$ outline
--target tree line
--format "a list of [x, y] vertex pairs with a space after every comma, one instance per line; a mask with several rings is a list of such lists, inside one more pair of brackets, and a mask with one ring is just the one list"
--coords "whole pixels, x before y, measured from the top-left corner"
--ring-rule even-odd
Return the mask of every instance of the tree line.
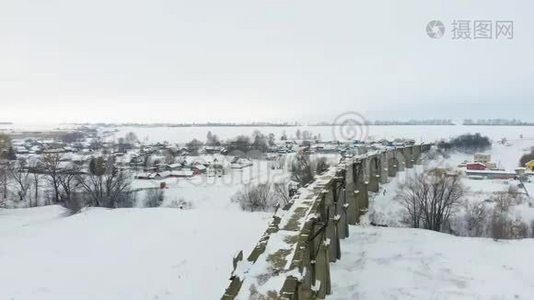
[[2, 202], [6, 205], [7, 201], [11, 200], [13, 206], [27, 206], [31, 207], [41, 205], [60, 204], [75, 211], [85, 206], [92, 206], [112, 208], [127, 206], [132, 206], [131, 174], [124, 170], [118, 169], [115, 165], [115, 160], [113, 156], [98, 156], [90, 159], [88, 170], [82, 170], [82, 166], [72, 163], [66, 163], [62, 161], [62, 154], [56, 153], [45, 154], [38, 160], [31, 163], [22, 157], [15, 160], [4, 160], [0, 166], [0, 171], [2, 187]]

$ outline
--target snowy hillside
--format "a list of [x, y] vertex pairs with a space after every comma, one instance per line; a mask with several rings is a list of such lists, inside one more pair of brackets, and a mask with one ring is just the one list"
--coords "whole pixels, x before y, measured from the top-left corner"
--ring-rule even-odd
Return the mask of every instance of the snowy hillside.
[[398, 228], [385, 228], [350, 226], [351, 237], [342, 241], [342, 259], [331, 265], [333, 294], [327, 299], [531, 299], [534, 294], [534, 239], [498, 241], [485, 238], [464, 238], [427, 230]]
[[69, 299], [217, 299], [226, 286], [232, 265], [232, 257], [238, 250], [247, 249], [256, 242], [267, 221], [268, 213], [247, 213], [229, 208], [224, 211], [202, 209], [182, 210], [165, 208], [143, 209], [110, 209], [92, 208], [73, 216], [65, 217], [63, 209], [57, 205], [39, 208], [0, 210], [1, 225], [0, 230], [0, 299], [24, 300], [29, 299], [52, 300]]

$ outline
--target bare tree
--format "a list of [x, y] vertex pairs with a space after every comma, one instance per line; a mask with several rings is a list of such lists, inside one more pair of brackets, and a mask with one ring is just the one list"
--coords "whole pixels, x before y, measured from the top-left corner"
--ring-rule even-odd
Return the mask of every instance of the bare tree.
[[487, 222], [488, 214], [488, 210], [484, 202], [473, 203], [466, 200], [465, 207], [465, 221], [466, 225], [467, 235], [471, 237], [479, 237], [483, 236]]
[[61, 199], [60, 198], [60, 183], [59, 179], [60, 175], [60, 163], [63, 156], [59, 153], [50, 153], [43, 155], [42, 159], [39, 167], [47, 177], [47, 178], [53, 189], [54, 194], [53, 199], [54, 203], [59, 203]]
[[491, 198], [495, 204], [491, 218], [490, 228], [492, 237], [496, 239], [509, 239], [526, 238], [528, 235], [528, 225], [519, 218], [513, 218], [510, 214], [510, 208], [514, 203], [516, 195], [512, 193], [500, 193]]
[[80, 167], [74, 164], [70, 164], [70, 165], [59, 173], [57, 179], [59, 183], [61, 190], [60, 198], [62, 203], [68, 203], [73, 199], [73, 195], [81, 184], [80, 176], [81, 172], [80, 171]]
[[314, 175], [313, 168], [310, 161], [309, 155], [299, 152], [296, 156], [294, 161], [292, 162], [291, 169], [291, 179], [301, 185], [309, 184], [314, 179]]
[[187, 150], [190, 154], [195, 156], [198, 155], [203, 143], [195, 138], [194, 139], [187, 143], [186, 146]]
[[428, 193], [428, 186], [424, 182], [424, 177], [420, 176], [416, 176], [414, 177], [408, 177], [405, 183], [400, 186], [398, 195], [397, 199], [404, 208], [406, 213], [405, 222], [409, 224], [414, 228], [420, 228], [421, 226], [422, 212], [421, 199], [425, 198]]
[[[21, 158], [16, 161], [16, 162], [9, 164], [8, 170], [9, 176], [12, 180], [14, 186], [18, 197], [18, 201], [23, 203], [27, 201], [28, 192], [31, 188], [31, 182], [27, 166], [26, 160]], [[28, 205], [31, 206], [31, 198]]]
[[170, 164], [168, 165], [175, 163], [176, 156], [177, 156], [175, 152], [170, 149], [166, 149], [168, 150], [165, 150], [165, 154], [164, 159], [165, 164]]
[[327, 157], [319, 157], [315, 163], [316, 167], [315, 168], [317, 174], [320, 174], [328, 170], [329, 166], [328, 162], [326, 158]]
[[284, 182], [276, 182], [272, 184], [272, 190], [274, 198], [277, 200], [280, 205], [284, 206], [289, 203], [291, 199], [289, 195], [289, 191], [288, 184], [290, 183]]
[[113, 208], [117, 207], [122, 198], [124, 198], [126, 194], [130, 193], [130, 175], [120, 170], [114, 166], [114, 159], [111, 157], [103, 157], [93, 158], [90, 163], [90, 171], [88, 175], [79, 175], [77, 178], [81, 187], [88, 196], [89, 200], [89, 205]]
[[4, 134], [0, 133], [0, 182], [2, 190], [2, 203], [5, 203], [7, 201], [8, 187], [8, 174], [9, 160], [11, 159], [9, 154], [9, 150], [12, 149], [11, 144], [11, 140], [9, 136]]
[[8, 163], [9, 162], [0, 160], [0, 183], [2, 191], [2, 201], [0, 201], [0, 202], [5, 203], [7, 199], [8, 185]]
[[438, 231], [442, 230], [442, 225], [448, 222], [449, 218], [465, 194], [465, 190], [458, 177], [454, 176], [446, 176], [447, 172], [438, 171], [437, 168], [429, 171], [416, 175], [400, 187], [399, 196], [399, 201], [406, 211], [412, 226]]
[[[34, 192], [34, 196], [35, 206], [38, 206], [39, 204], [39, 197], [40, 181], [41, 175], [34, 170], [34, 171], [32, 174], [33, 184]], [[31, 208], [31, 204], [30, 202], [30, 206]]]
[[135, 133], [131, 132], [129, 132], [125, 137], [125, 139], [126, 143], [130, 144], [134, 144], [138, 142], [139, 141], [138, 138]]

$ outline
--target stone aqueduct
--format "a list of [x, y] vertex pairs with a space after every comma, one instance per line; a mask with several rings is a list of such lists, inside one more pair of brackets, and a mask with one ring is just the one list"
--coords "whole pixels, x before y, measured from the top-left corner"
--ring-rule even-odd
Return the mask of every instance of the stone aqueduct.
[[395, 177], [398, 171], [402, 171], [406, 168], [411, 168], [420, 161], [421, 153], [430, 149], [431, 144], [421, 144], [366, 152], [353, 158], [345, 159], [338, 165], [330, 169], [305, 188], [301, 188], [288, 205], [278, 210], [274, 215], [266, 231], [248, 257], [244, 261], [242, 251], [234, 257], [234, 269], [230, 278], [230, 282], [221, 299], [322, 299], [332, 292], [329, 264], [341, 258], [341, 240], [349, 236], [349, 225], [355, 225], [359, 223], [360, 216], [366, 212], [369, 204], [369, 192], [378, 192], [380, 184], [386, 183], [389, 177]]

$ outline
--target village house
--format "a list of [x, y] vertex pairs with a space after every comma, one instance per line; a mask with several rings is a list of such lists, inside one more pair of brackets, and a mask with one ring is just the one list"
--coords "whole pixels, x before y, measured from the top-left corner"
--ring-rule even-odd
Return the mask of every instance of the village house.
[[485, 165], [490, 162], [491, 162], [491, 156], [490, 154], [486, 154], [476, 153], [474, 156], [474, 162], [478, 162], [483, 164]]
[[514, 179], [519, 175], [515, 172], [504, 171], [496, 170], [468, 170], [464, 173], [470, 178], [475, 179], [503, 179], [505, 180], [510, 179]]
[[486, 165], [480, 162], [475, 162], [473, 163], [467, 163], [466, 165], [466, 169], [469, 170], [485, 170], [487, 169]]

